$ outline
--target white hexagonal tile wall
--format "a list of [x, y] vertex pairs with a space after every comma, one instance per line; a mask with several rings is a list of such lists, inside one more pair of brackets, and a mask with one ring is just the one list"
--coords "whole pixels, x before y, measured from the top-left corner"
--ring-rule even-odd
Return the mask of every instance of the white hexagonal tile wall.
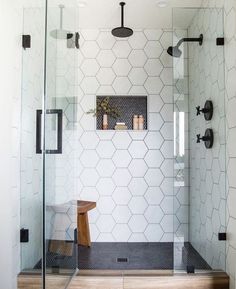
[[126, 132], [116, 132], [112, 140], [113, 142], [113, 143], [117, 149], [127, 149], [129, 146], [132, 140], [131, 139], [128, 133]]
[[127, 187], [117, 187], [114, 192], [113, 194], [113, 198], [116, 204], [119, 205], [127, 205], [129, 202], [132, 196], [131, 196], [130, 192]]
[[[84, 95], [84, 96], [81, 101], [80, 104], [84, 112], [88, 112], [89, 110], [94, 108], [95, 106], [95, 100], [94, 95]], [[78, 106], [77, 107], [78, 109]]]
[[149, 242], [159, 242], [161, 239], [164, 233], [160, 225], [158, 224], [149, 224], [146, 229], [144, 233], [146, 237]]
[[130, 155], [134, 158], [140, 158], [140, 159], [144, 158], [144, 157], [147, 152], [147, 148], [144, 142], [142, 141], [133, 141], [129, 147], [129, 150], [128, 148]]
[[117, 223], [128, 223], [129, 220], [131, 216], [131, 213], [128, 207], [129, 206], [116, 206], [116, 207], [113, 212], [112, 215], [114, 219], [116, 222]]
[[148, 59], [148, 60], [145, 65], [144, 67], [146, 71], [149, 76], [159, 76], [162, 70], [163, 70], [163, 66], [159, 59]]
[[97, 208], [100, 213], [105, 214], [111, 214], [114, 208], [115, 208], [115, 204], [112, 198], [113, 197], [107, 196], [100, 196], [99, 200], [97, 202]]
[[81, 50], [83, 54], [86, 58], [96, 58], [97, 54], [98, 56], [99, 48], [96, 42], [94, 41], [87, 41], [82, 45]]
[[163, 30], [161, 29], [145, 29], [144, 32], [145, 35], [148, 40], [157, 41], [159, 40], [163, 32]]
[[98, 191], [101, 196], [106, 195], [110, 196], [111, 195], [112, 195], [115, 189], [115, 187], [114, 183], [111, 178], [100, 178], [96, 186], [96, 187]]
[[145, 161], [149, 167], [153, 168], [157, 168], [160, 167], [164, 159], [160, 151], [158, 150], [149, 150], [146, 155], [145, 157]]
[[162, 108], [160, 112], [162, 117], [165, 122], [172, 122], [173, 120], [174, 113], [173, 109], [173, 105], [171, 104], [165, 104]]
[[161, 170], [164, 176], [167, 177], [173, 177], [174, 171], [174, 164], [173, 159], [165, 159], [162, 164], [161, 166]]
[[144, 177], [144, 176], [146, 173], [148, 168], [146, 164], [143, 159], [133, 159], [130, 164], [128, 169], [129, 169], [130, 172], [133, 177]]
[[113, 65], [113, 69], [116, 75], [119, 76], [127, 76], [129, 73], [131, 69], [131, 66], [127, 59], [117, 59]]
[[135, 196], [135, 195], [139, 196], [143, 196], [145, 193], [148, 187], [147, 184], [143, 178], [133, 178], [130, 183], [129, 185], [129, 189], [132, 195]]
[[130, 46], [134, 49], [143, 49], [145, 46], [147, 42], [147, 40], [144, 34], [142, 33], [144, 32], [139, 32], [135, 31], [132, 37], [128, 39]]
[[115, 222], [112, 216], [108, 215], [101, 215], [96, 223], [97, 226], [100, 231], [100, 232], [105, 233], [113, 232], [112, 231], [115, 225]]
[[80, 140], [81, 143], [84, 149], [95, 149], [96, 147], [99, 142], [99, 140], [95, 132], [84, 132]]
[[84, 93], [87, 94], [95, 94], [99, 87], [99, 84], [96, 78], [94, 77], [87, 77], [83, 79], [81, 83], [81, 87]]
[[96, 149], [96, 150], [98, 154], [101, 158], [111, 158], [113, 155], [115, 151], [115, 148], [112, 142], [110, 141], [103, 140], [105, 141], [100, 141]]
[[148, 78], [144, 85], [145, 88], [149, 94], [159, 94], [161, 91], [163, 87], [163, 84], [160, 78], [158, 77], [148, 77]]
[[144, 140], [146, 144], [149, 149], [159, 149], [163, 143], [164, 140], [162, 136], [159, 132], [153, 132], [149, 131], [147, 134], [147, 135]]
[[117, 243], [118, 242], [128, 242], [129, 238], [131, 234], [131, 232], [128, 226], [129, 225], [123, 224], [117, 224], [113, 230], [112, 233]]
[[158, 95], [149, 95], [148, 98], [148, 104], [149, 112], [153, 112], [155, 113], [160, 112], [160, 111], [162, 108], [164, 104], [162, 98]]
[[115, 57], [111, 50], [102, 50], [98, 55], [97, 60], [101, 67], [111, 67], [115, 61]]
[[117, 150], [114, 155], [112, 159], [116, 167], [122, 168], [123, 167], [128, 167], [128, 166], [131, 161], [131, 157], [127, 150]]
[[85, 59], [81, 66], [81, 70], [82, 70], [84, 75], [87, 76], [95, 76], [97, 73], [99, 69], [99, 66], [96, 60], [94, 59]]
[[160, 130], [161, 134], [165, 140], [173, 140], [173, 123], [169, 122], [169, 123], [167, 122], [165, 123], [164, 123]]
[[129, 58], [129, 61], [133, 67], [143, 67], [145, 64], [147, 60], [147, 57], [143, 51], [144, 50], [133, 50], [130, 54], [128, 60]]
[[169, 196], [165, 197], [161, 203], [161, 207], [165, 214], [173, 214], [173, 197]]
[[101, 177], [111, 177], [115, 170], [115, 167], [112, 161], [113, 160], [107, 159], [103, 159], [101, 160], [100, 160], [96, 168], [98, 172]]
[[148, 41], [147, 45], [145, 46], [144, 50], [146, 54], [149, 58], [159, 58], [163, 51], [163, 49], [159, 42], [155, 41]]
[[113, 49], [112, 49], [117, 58], [127, 58], [129, 55], [131, 51], [131, 48], [128, 42], [126, 41], [117, 41], [113, 47]]
[[145, 198], [147, 201], [149, 205], [159, 205], [163, 199], [164, 197], [163, 193], [162, 192], [159, 187], [148, 187], [147, 192], [145, 194]]
[[164, 216], [164, 214], [160, 206], [149, 206], [145, 212], [144, 215], [147, 220], [149, 224], [152, 223], [159, 224]]
[[131, 87], [131, 84], [128, 78], [126, 77], [117, 77], [114, 81], [112, 87], [113, 85], [114, 91], [115, 89], [116, 94], [124, 95], [128, 93]]
[[147, 74], [143, 68], [132, 68], [132, 69], [129, 74], [129, 76], [128, 76], [133, 86], [134, 85], [143, 85], [145, 82], [148, 76], [147, 75]]
[[100, 85], [111, 85], [113, 82], [116, 76], [115, 75], [112, 69], [107, 67], [108, 68], [104, 67], [100, 69], [96, 77], [97, 77], [98, 81], [99, 81]]
[[80, 178], [84, 186], [89, 186], [87, 187], [92, 186], [90, 187], [95, 186], [98, 181], [99, 177], [95, 169], [90, 168], [86, 168], [86, 170], [85, 168], [80, 176]]
[[92, 150], [84, 150], [82, 154], [81, 155], [80, 160], [83, 166], [88, 168], [92, 168], [96, 167], [97, 164], [99, 160], [99, 158], [96, 152]]
[[173, 69], [171, 68], [164, 68], [161, 73], [160, 77], [161, 79], [165, 85], [172, 85], [173, 81]]
[[162, 182], [164, 178], [164, 177], [161, 171], [159, 170], [161, 169], [149, 169], [146, 174], [145, 177], [145, 179], [148, 185], [152, 187], [159, 186]]
[[139, 233], [140, 233], [144, 232], [147, 226], [147, 222], [143, 215], [132, 215], [132, 216], [128, 224], [132, 232]]
[[161, 147], [161, 152], [165, 159], [166, 158], [173, 158], [174, 146], [174, 145], [173, 141], [164, 141], [163, 145]]
[[131, 179], [131, 176], [128, 170], [126, 169], [117, 169], [113, 175], [113, 179], [116, 185], [119, 186], [128, 186], [129, 183]]
[[173, 228], [174, 230], [174, 219], [172, 215], [165, 215], [162, 220], [161, 223], [160, 222], [162, 228], [165, 233], [172, 233], [174, 232]]
[[133, 197], [132, 198], [128, 205], [133, 215], [134, 214], [143, 214], [147, 207], [148, 206], [146, 201], [145, 198], [139, 196], [135, 197], [137, 196]]
[[108, 49], [106, 50], [112, 49], [113, 45], [114, 47], [115, 41], [115, 40], [111, 33], [106, 31], [102, 31], [101, 33], [100, 31], [98, 38], [97, 37], [97, 42], [100, 48], [103, 49]]
[[155, 131], [160, 130], [163, 126], [164, 122], [160, 114], [158, 113], [149, 113], [148, 124], [149, 131], [150, 130]]

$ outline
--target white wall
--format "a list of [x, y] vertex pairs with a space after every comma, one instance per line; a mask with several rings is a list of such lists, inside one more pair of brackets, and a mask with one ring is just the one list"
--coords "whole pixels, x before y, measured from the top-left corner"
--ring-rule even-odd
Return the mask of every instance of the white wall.
[[0, 289], [11, 289], [16, 288], [16, 274], [18, 269], [19, 255], [19, 180], [19, 168], [18, 164], [19, 142], [17, 142], [19, 133], [18, 127], [19, 121], [19, 112], [14, 108], [19, 107], [21, 92], [21, 77], [20, 73], [21, 55], [21, 33], [22, 21], [21, 12], [18, 5], [20, 1], [1, 0], [0, 19], [1, 36], [3, 40], [0, 47], [0, 81], [1, 85], [0, 108], [0, 129], [1, 133], [0, 152], [1, 163], [0, 172], [1, 197], [0, 206], [0, 229], [1, 233], [0, 244], [0, 253], [1, 257], [0, 262]]

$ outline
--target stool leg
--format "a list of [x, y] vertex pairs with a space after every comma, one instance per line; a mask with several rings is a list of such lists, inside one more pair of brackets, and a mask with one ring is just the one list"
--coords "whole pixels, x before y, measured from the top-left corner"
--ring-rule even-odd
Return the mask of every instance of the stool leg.
[[78, 239], [78, 243], [81, 245], [89, 247], [91, 247], [90, 232], [89, 228], [88, 215], [87, 213], [82, 213], [84, 214], [78, 214], [77, 217], [78, 218], [77, 221]]

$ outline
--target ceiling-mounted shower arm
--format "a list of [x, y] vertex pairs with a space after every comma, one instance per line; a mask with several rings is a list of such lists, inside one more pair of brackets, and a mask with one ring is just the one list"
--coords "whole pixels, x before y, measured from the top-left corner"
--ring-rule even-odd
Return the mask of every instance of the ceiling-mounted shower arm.
[[121, 10], [121, 27], [124, 27], [124, 7], [126, 3], [124, 2], [120, 2]]
[[63, 27], [63, 9], [66, 7], [63, 5], [59, 5], [60, 11], [60, 28], [62, 31]]

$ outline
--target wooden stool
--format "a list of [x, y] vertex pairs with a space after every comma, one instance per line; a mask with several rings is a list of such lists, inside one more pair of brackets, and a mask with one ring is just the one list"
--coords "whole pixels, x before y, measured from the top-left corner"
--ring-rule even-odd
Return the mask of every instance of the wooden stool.
[[96, 207], [96, 202], [84, 201], [78, 200], [77, 203], [77, 232], [78, 244], [89, 247], [91, 247], [90, 233], [89, 226], [88, 216], [88, 212]]

